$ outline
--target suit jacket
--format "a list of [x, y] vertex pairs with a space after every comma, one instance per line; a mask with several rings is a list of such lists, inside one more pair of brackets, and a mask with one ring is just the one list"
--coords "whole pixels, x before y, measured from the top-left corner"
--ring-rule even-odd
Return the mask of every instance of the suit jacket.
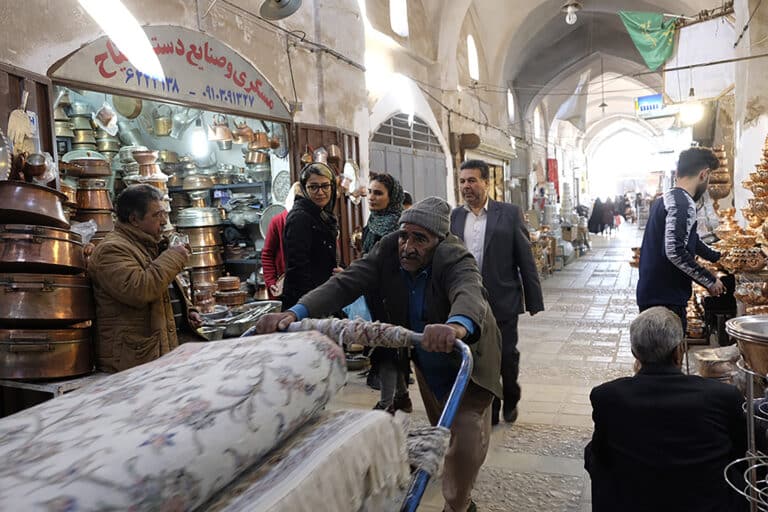
[[699, 512], [721, 512], [739, 510], [747, 503], [731, 491], [723, 477], [723, 469], [732, 461], [744, 456], [746, 448], [746, 424], [742, 410], [742, 396], [736, 388], [713, 380], [682, 374], [678, 368], [671, 366], [650, 366], [642, 369], [636, 376], [618, 379], [594, 388], [590, 396], [593, 408], [594, 432], [592, 440], [585, 449], [585, 466], [592, 479], [593, 512], [658, 512], [687, 510]]
[[[501, 352], [501, 336], [487, 299], [487, 293], [482, 285], [482, 280], [474, 259], [457, 237], [449, 235], [437, 247], [433, 256], [431, 276], [425, 292], [426, 316], [425, 320], [427, 324], [445, 323], [448, 318], [455, 315], [463, 315], [471, 319], [477, 328], [467, 341], [470, 346], [474, 361], [472, 380], [478, 385], [501, 397], [502, 393], [500, 382]], [[372, 317], [383, 322], [409, 327], [409, 292], [400, 275], [398, 232], [383, 237], [370, 252], [322, 285], [302, 297], [298, 302], [307, 308], [311, 317], [324, 317], [352, 302], [361, 295], [368, 296]]]
[[[542, 290], [531, 247], [529, 234], [524, 224], [522, 212], [518, 206], [489, 199], [485, 235], [482, 275], [484, 285], [488, 292], [492, 309], [496, 319], [500, 321], [508, 320], [525, 311], [536, 313], [544, 310]], [[463, 207], [458, 207], [451, 212], [451, 232], [463, 240], [466, 219], [469, 212]]]

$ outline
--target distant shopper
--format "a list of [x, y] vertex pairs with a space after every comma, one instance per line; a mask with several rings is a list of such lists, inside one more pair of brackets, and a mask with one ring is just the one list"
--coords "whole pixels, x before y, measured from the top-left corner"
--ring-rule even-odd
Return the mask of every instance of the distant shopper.
[[291, 212], [287, 215], [283, 241], [286, 270], [282, 301], [284, 310], [295, 305], [300, 297], [327, 281], [333, 274], [337, 267], [337, 255], [336, 248], [339, 231], [338, 222], [334, 214], [334, 208], [337, 192], [334, 172], [325, 164], [316, 162], [306, 166], [301, 172], [300, 181], [303, 197], [297, 197]]
[[279, 299], [282, 295], [285, 276], [285, 261], [283, 247], [283, 234], [288, 213], [292, 208], [296, 197], [301, 195], [300, 182], [295, 182], [285, 202], [286, 209], [281, 213], [270, 220], [265, 240], [261, 258], [264, 279], [270, 299]]
[[403, 206], [403, 210], [408, 210], [413, 204], [413, 198], [409, 191], [404, 191]]
[[588, 221], [588, 229], [590, 233], [597, 234], [603, 232], [603, 224], [602, 220], [603, 212], [603, 205], [600, 199], [597, 197], [593, 205], [591, 214]]
[[697, 232], [696, 203], [703, 195], [707, 189], [710, 171], [719, 168], [719, 160], [709, 148], [692, 148], [681, 152], [677, 166], [677, 184], [652, 204], [643, 239], [640, 257], [639, 276], [636, 293], [637, 303], [641, 312], [653, 306], [664, 306], [676, 313], [681, 319], [684, 331], [686, 327], [686, 306], [692, 292], [692, 280], [703, 286], [714, 296], [721, 295], [725, 290], [723, 282], [696, 262], [695, 257], [699, 256], [711, 262], [719, 261], [720, 253], [711, 249], [699, 240]]
[[746, 510], [746, 500], [731, 490], [724, 478], [723, 472], [729, 463], [746, 455], [746, 425], [742, 409], [742, 395], [735, 387], [710, 379], [686, 375], [681, 372], [683, 330], [679, 318], [666, 308], [655, 307], [642, 312], [630, 325], [631, 349], [641, 366], [636, 376], [617, 379], [594, 388], [590, 396], [593, 409], [594, 431], [592, 439], [585, 449], [585, 467], [592, 480], [592, 512], [729, 512]]

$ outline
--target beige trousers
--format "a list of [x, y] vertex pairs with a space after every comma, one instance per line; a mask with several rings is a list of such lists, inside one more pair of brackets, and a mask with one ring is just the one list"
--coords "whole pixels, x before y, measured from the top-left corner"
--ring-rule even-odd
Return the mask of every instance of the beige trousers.
[[[465, 512], [470, 504], [472, 490], [479, 471], [485, 460], [488, 449], [491, 429], [491, 405], [493, 397], [492, 393], [470, 381], [467, 387], [451, 427], [451, 440], [445, 457], [442, 488], [443, 496], [445, 500], [444, 512]], [[444, 405], [438, 401], [429, 388], [420, 370], [416, 367], [415, 372], [421, 395], [431, 424], [436, 426]]]

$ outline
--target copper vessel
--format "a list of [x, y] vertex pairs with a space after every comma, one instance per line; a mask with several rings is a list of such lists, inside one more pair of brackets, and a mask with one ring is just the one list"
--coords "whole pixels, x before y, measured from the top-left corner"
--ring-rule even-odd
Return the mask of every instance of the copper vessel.
[[61, 228], [69, 228], [69, 223], [65, 216], [63, 206], [67, 200], [67, 196], [51, 188], [17, 181], [6, 180], [8, 181], [0, 181], [0, 224], [8, 224], [24, 222], [31, 224]]
[[227, 276], [220, 277], [217, 281], [218, 291], [225, 292], [238, 291], [240, 287], [240, 281], [239, 277], [235, 276], [231, 276], [227, 275]]
[[102, 177], [111, 176], [112, 172], [111, 165], [107, 160], [93, 158], [89, 159], [78, 159], [72, 160], [68, 163], [60, 163], [59, 167], [67, 171], [67, 175], [77, 177]]
[[80, 235], [66, 230], [39, 226], [15, 224], [0, 225], [0, 268], [7, 272], [15, 272], [77, 274], [85, 271], [85, 261], [83, 253], [83, 246]]
[[91, 334], [91, 329], [22, 330], [18, 329], [0, 329], [0, 378], [13, 379], [40, 379], [60, 378], [90, 373], [93, 369]]
[[239, 306], [244, 304], [247, 297], [247, 291], [230, 291], [224, 292], [218, 291], [220, 292], [216, 292], [215, 297], [216, 303], [229, 306]]
[[202, 283], [216, 283], [217, 279], [223, 274], [223, 266], [214, 266], [212, 267], [203, 267], [191, 269], [191, 279], [193, 287], [197, 286]]
[[93, 219], [97, 226], [97, 232], [108, 232], [114, 230], [114, 220], [112, 210], [103, 209], [105, 210], [78, 210], [75, 216], [75, 220], [78, 222], [86, 222]]
[[178, 231], [183, 234], [186, 234], [189, 238], [190, 246], [194, 248], [217, 246], [223, 245], [223, 242], [220, 230], [218, 226], [207, 226], [205, 227], [179, 228]]
[[14, 273], [16, 274], [0, 274], [0, 323], [14, 327], [60, 327], [93, 319], [95, 314], [90, 280], [83, 276]]
[[78, 208], [86, 210], [111, 210], [113, 207], [106, 181], [99, 179], [81, 179], [76, 194]]
[[214, 267], [223, 265], [224, 261], [219, 247], [206, 247], [202, 248], [194, 249], [191, 254], [187, 263], [187, 267], [191, 268], [210, 267]]

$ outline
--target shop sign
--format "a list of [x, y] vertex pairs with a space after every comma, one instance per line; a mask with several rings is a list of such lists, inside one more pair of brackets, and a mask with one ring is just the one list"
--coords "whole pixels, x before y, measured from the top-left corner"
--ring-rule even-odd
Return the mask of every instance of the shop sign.
[[202, 33], [176, 26], [146, 26], [144, 29], [161, 63], [166, 79], [158, 80], [139, 72], [110, 39], [104, 36], [78, 50], [55, 66], [50, 74], [52, 79], [83, 84], [91, 84], [143, 96], [148, 96], [186, 103], [192, 102], [209, 106], [214, 110], [223, 108], [239, 110], [254, 115], [289, 120], [291, 116], [277, 93], [260, 73], [240, 55], [224, 44]]
[[662, 94], [656, 94], [652, 95], [644, 96], [635, 99], [635, 113], [641, 117], [653, 117], [661, 113], [664, 107], [664, 103]]

